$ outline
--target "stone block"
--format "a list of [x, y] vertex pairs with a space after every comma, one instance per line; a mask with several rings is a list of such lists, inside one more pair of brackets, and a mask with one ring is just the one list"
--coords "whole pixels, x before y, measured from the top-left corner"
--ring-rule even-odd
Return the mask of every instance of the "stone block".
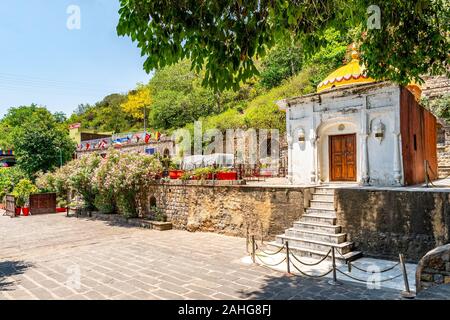
[[153, 230], [154, 229], [159, 231], [163, 231], [170, 230], [172, 229], [172, 223], [170, 222], [164, 222], [152, 221]]
[[421, 276], [421, 280], [427, 282], [432, 282], [433, 280], [433, 275], [424, 273]]
[[444, 283], [444, 276], [441, 274], [435, 274], [433, 277], [433, 281], [438, 284], [440, 284]]

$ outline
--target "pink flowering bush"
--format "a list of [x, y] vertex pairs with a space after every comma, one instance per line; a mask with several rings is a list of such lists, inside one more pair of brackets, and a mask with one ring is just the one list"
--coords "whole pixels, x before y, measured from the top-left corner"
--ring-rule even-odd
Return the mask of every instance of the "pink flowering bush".
[[123, 154], [118, 157], [117, 161], [106, 176], [105, 183], [105, 188], [111, 188], [114, 193], [117, 207], [120, 213], [128, 217], [134, 217], [138, 215], [138, 208], [143, 206], [149, 186], [155, 183], [163, 169], [159, 160], [152, 156], [136, 154]]
[[134, 217], [138, 215], [139, 208], [143, 207], [147, 194], [148, 187], [155, 183], [163, 169], [159, 160], [153, 156], [138, 154], [123, 154], [111, 149], [104, 158], [94, 153], [72, 161], [54, 172], [39, 175], [36, 182], [39, 189], [43, 192], [55, 192], [60, 196], [74, 193], [83, 199], [85, 208], [91, 211], [97, 209], [104, 213], [118, 212], [128, 217]]

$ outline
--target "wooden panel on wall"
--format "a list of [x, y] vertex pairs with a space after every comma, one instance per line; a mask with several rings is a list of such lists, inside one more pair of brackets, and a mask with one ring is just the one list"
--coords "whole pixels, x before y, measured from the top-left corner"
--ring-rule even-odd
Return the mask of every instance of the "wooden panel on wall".
[[401, 88], [400, 111], [403, 165], [406, 185], [413, 185], [425, 182], [425, 166], [424, 161], [427, 160], [431, 168], [429, 175], [431, 179], [437, 179], [437, 151], [436, 118], [428, 111], [421, 106], [415, 99], [412, 93], [405, 88]]
[[30, 195], [30, 213], [33, 215], [37, 214], [54, 213], [56, 212], [56, 194], [54, 193], [48, 193], [44, 194], [36, 194]]

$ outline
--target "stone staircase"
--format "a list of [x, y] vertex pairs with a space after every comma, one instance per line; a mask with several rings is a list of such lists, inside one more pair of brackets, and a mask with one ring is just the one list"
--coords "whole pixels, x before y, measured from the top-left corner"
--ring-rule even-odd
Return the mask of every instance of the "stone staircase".
[[450, 175], [450, 166], [446, 166], [442, 165], [438, 167], [438, 173], [439, 179], [443, 179], [449, 177]]
[[[358, 251], [352, 251], [353, 247], [353, 242], [347, 242], [347, 234], [342, 232], [342, 227], [337, 224], [336, 212], [334, 206], [334, 189], [329, 187], [317, 187], [310, 202], [310, 207], [306, 208], [305, 212], [300, 220], [294, 223], [293, 227], [286, 230], [284, 235], [277, 236], [275, 241], [270, 243], [271, 246], [279, 247], [283, 246], [286, 241], [289, 241], [289, 246], [290, 250], [299, 255], [319, 259], [324, 257], [333, 245], [344, 255], [346, 261], [354, 260], [360, 257], [362, 253]], [[336, 252], [336, 258], [340, 260], [345, 259]]]

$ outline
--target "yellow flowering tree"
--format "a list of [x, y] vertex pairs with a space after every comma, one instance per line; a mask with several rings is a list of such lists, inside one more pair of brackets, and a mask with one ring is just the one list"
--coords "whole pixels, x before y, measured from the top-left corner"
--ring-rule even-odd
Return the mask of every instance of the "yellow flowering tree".
[[150, 90], [148, 87], [138, 83], [137, 89], [133, 90], [128, 93], [126, 101], [121, 105], [123, 111], [130, 115], [136, 119], [144, 119], [144, 107], [148, 108], [152, 101]]

